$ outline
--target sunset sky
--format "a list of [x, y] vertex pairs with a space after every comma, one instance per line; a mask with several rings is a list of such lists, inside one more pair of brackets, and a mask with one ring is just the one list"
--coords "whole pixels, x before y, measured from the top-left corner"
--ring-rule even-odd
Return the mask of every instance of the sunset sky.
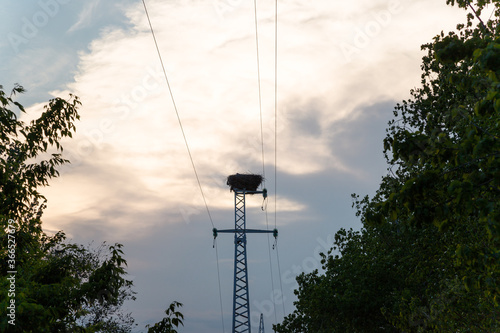
[[[177, 109], [215, 228], [234, 228], [234, 199], [224, 179], [235, 172], [264, 174], [268, 191], [267, 214], [261, 210], [262, 196], [247, 197], [247, 228], [279, 228], [277, 250], [270, 248], [275, 240], [259, 234], [248, 236], [249, 283], [253, 330], [257, 332], [259, 315], [263, 313], [267, 332], [272, 332], [271, 325], [293, 311], [295, 275], [321, 267], [319, 252], [327, 252], [339, 228], [361, 228], [350, 198], [352, 193], [373, 195], [386, 171], [381, 144], [395, 104], [409, 97], [409, 90], [420, 85], [421, 46], [442, 31], [447, 32], [466, 19], [463, 11], [445, 5], [445, 0], [278, 1], [278, 109], [274, 109], [275, 1], [257, 1], [257, 11], [263, 136], [260, 119], [254, 2], [246, 0], [146, 0], [147, 5]], [[145, 325], [160, 321], [168, 304], [175, 300], [184, 304], [185, 326], [179, 331], [189, 333], [231, 332], [234, 245], [232, 235], [218, 235], [217, 244], [221, 284], [223, 319], [220, 306], [216, 253], [213, 247], [212, 226], [203, 200], [159, 60], [142, 2], [135, 0], [43, 0], [3, 1], [0, 16], [0, 84], [8, 91], [18, 82], [28, 91], [18, 99], [29, 111], [20, 118], [27, 121], [38, 116], [48, 99], [76, 94], [82, 101], [76, 135], [63, 143], [65, 155], [73, 164], [61, 168], [61, 176], [43, 190], [49, 202], [43, 218], [46, 232], [65, 231], [70, 241], [82, 244], [122, 243], [138, 299], [125, 305], [139, 324], [135, 332], [143, 332]], [[284, 293], [273, 306], [272, 294], [280, 293]], [[261, 146], [264, 145], [264, 171]]]

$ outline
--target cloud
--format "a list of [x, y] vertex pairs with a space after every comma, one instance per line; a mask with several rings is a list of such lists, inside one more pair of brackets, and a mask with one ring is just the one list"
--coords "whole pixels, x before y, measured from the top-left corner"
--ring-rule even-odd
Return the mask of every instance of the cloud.
[[[330, 152], [340, 160], [343, 165], [348, 165], [353, 175], [362, 180], [368, 181], [378, 175], [383, 169], [385, 163], [383, 161], [383, 141], [388, 121], [393, 117], [392, 113], [397, 102], [392, 100], [386, 101], [381, 100], [376, 103], [371, 105], [363, 105], [354, 111], [347, 117], [339, 121], [332, 123], [327, 131], [330, 137]], [[374, 168], [377, 172], [372, 172]]]
[[70, 33], [74, 32], [78, 30], [84, 29], [88, 27], [92, 24], [92, 20], [100, 4], [101, 0], [94, 0], [90, 2], [87, 2], [82, 10], [79, 14], [78, 17], [78, 21], [73, 24], [68, 30], [67, 32]]
[[[276, 130], [278, 172], [291, 176], [308, 178], [327, 172], [338, 173], [350, 178], [363, 179], [371, 175], [362, 164], [364, 142], [371, 140], [373, 125], [383, 101], [397, 100], [406, 94], [412, 82], [418, 82], [417, 52], [407, 53], [416, 46], [394, 43], [387, 36], [405, 20], [405, 11], [411, 10], [411, 4], [380, 1], [358, 16], [354, 7], [342, 7], [327, 1], [312, 7], [299, 0], [283, 2], [280, 8], [278, 82], [278, 110], [274, 111], [274, 36], [273, 7], [268, 4], [260, 5], [259, 29], [262, 99], [262, 134], [258, 95], [254, 20], [248, 17], [252, 7], [243, 2], [221, 17], [211, 5], [197, 1], [171, 2], [149, 2], [151, 18], [175, 102], [175, 107], [166, 84], [142, 5], [138, 2], [122, 10], [131, 23], [128, 27], [109, 26], [101, 30], [100, 37], [92, 41], [87, 52], [80, 52], [77, 72], [65, 91], [53, 91], [54, 95], [76, 94], [83, 102], [77, 134], [65, 143], [65, 152], [73, 164], [62, 171], [65, 181], [53, 186], [48, 192], [55, 207], [46, 211], [50, 221], [64, 215], [78, 215], [80, 219], [109, 220], [108, 225], [118, 227], [111, 215], [119, 216], [120, 225], [129, 229], [137, 228], [134, 212], [156, 211], [161, 207], [170, 210], [168, 223], [181, 223], [205, 212], [204, 201], [213, 209], [231, 209], [232, 201], [227, 199], [224, 177], [235, 172], [267, 172], [268, 187], [273, 187], [273, 176]], [[351, 23], [364, 29], [378, 23], [380, 31], [371, 35], [369, 43], [361, 45], [347, 38]], [[280, 213], [306, 211], [308, 206], [288, 193], [279, 193]], [[74, 30], [85, 25], [100, 2], [95, 0], [82, 11]], [[341, 41], [349, 42], [363, 52], [353, 54], [352, 62], [347, 62], [340, 49]], [[206, 198], [201, 196], [192, 163], [195, 167]], [[265, 149], [266, 168], [262, 171], [262, 143]], [[64, 204], [68, 197], [59, 193], [71, 193], [72, 203]], [[188, 154], [183, 135], [187, 138], [192, 159]], [[182, 123], [182, 134], [177, 113]]]

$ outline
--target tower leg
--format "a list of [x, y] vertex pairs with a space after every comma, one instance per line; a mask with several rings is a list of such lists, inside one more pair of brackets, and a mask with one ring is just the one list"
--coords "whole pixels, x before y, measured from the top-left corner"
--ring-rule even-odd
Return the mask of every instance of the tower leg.
[[246, 235], [245, 231], [246, 227], [245, 208], [245, 190], [235, 190], [235, 251], [234, 274], [233, 322], [233, 333], [251, 333], [249, 301], [246, 246]]
[[264, 330], [264, 324], [263, 315], [261, 312], [260, 318], [259, 329], [259, 333], [265, 333]]

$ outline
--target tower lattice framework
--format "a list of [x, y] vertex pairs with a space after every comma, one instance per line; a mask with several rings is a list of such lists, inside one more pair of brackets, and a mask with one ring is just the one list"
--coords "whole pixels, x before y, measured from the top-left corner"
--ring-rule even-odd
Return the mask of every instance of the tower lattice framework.
[[277, 229], [271, 230], [246, 229], [246, 194], [263, 194], [265, 199], [267, 196], [267, 191], [248, 191], [244, 189], [239, 189], [233, 188], [234, 193], [235, 211], [235, 228], [220, 230], [213, 228], [214, 238], [220, 233], [234, 233], [235, 252], [234, 253], [234, 273], [233, 296], [233, 310], [232, 333], [251, 333], [249, 295], [247, 265], [247, 253], [246, 249], [247, 239], [246, 235], [249, 233], [271, 233], [277, 238]]

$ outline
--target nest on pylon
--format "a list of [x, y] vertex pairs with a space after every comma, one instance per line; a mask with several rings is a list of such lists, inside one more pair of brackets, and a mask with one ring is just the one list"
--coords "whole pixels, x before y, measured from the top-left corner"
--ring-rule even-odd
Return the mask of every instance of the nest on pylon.
[[244, 174], [236, 173], [238, 174], [228, 176], [227, 181], [227, 185], [229, 185], [231, 191], [237, 190], [256, 191], [261, 184], [263, 180], [263, 176], [256, 174]]

